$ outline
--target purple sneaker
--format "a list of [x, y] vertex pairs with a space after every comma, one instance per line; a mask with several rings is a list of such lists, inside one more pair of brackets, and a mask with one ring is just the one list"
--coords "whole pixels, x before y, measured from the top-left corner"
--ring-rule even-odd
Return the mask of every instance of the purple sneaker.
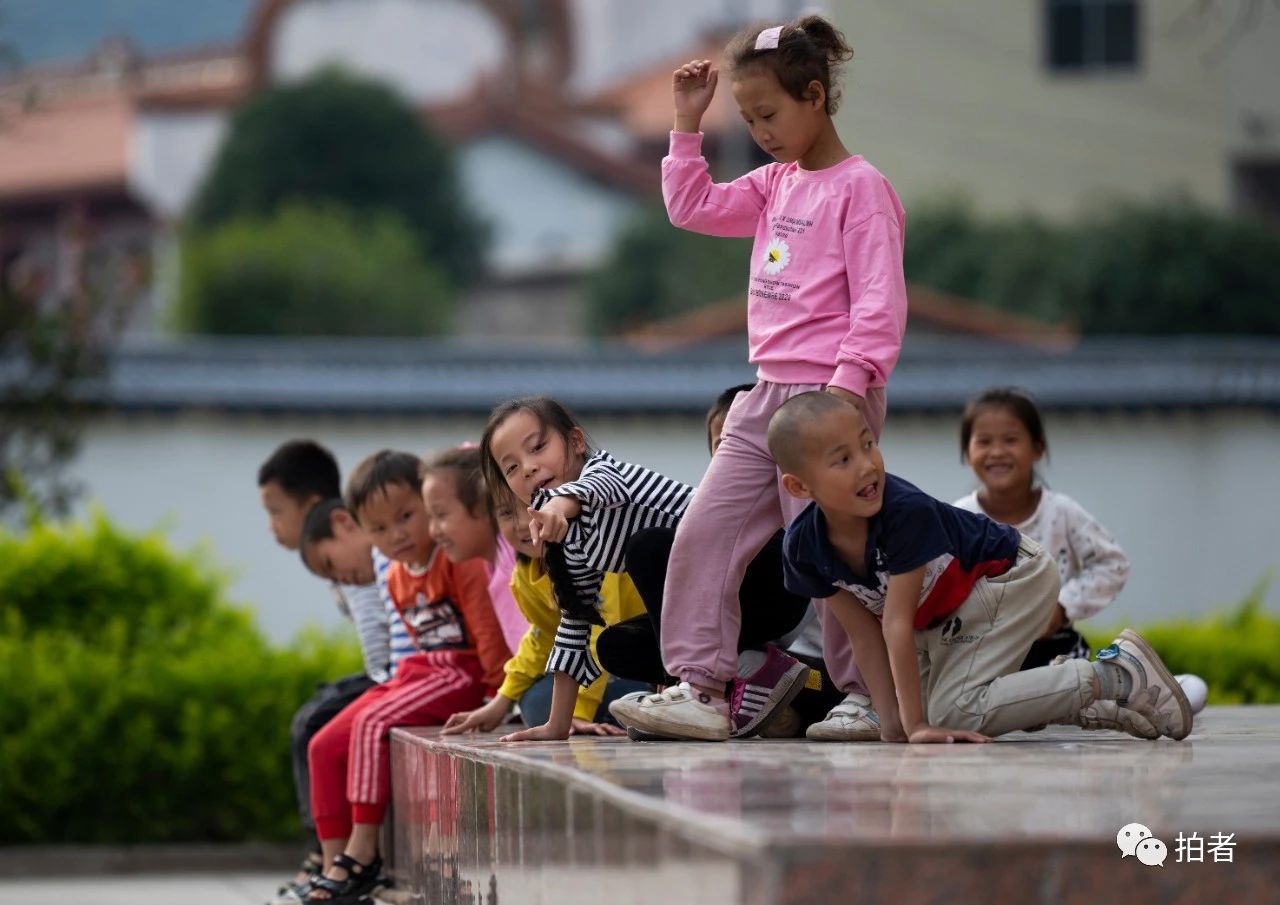
[[730, 706], [732, 726], [731, 737], [742, 738], [755, 735], [763, 724], [780, 708], [790, 704], [805, 686], [810, 670], [807, 666], [769, 643], [766, 648], [764, 663], [750, 677], [733, 679]]

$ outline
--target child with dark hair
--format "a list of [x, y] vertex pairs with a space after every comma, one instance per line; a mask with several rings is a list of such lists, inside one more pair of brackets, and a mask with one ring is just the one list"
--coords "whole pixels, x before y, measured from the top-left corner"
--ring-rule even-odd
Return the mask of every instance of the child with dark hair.
[[[321, 849], [311, 816], [307, 751], [311, 738], [346, 706], [376, 684], [387, 681], [391, 674], [388, 613], [375, 582], [374, 565], [366, 552], [363, 563], [342, 573], [319, 573], [329, 580], [340, 612], [355, 624], [364, 662], [364, 672], [321, 684], [314, 695], [297, 709], [291, 722], [290, 741], [296, 794], [302, 823], [313, 836], [313, 845], [292, 881], [279, 889], [284, 901], [296, 900], [299, 892], [322, 867]], [[299, 439], [281, 444], [259, 468], [257, 478], [262, 504], [268, 515], [270, 528], [278, 544], [290, 550], [299, 550], [308, 520], [319, 521], [318, 509], [331, 513], [332, 499], [339, 495], [339, 467], [332, 453], [314, 441]]]
[[[708, 60], [690, 61], [672, 73], [674, 124], [669, 155], [661, 162], [664, 200], [673, 225], [708, 235], [755, 237], [746, 294], [750, 360], [758, 367], [758, 383], [736, 400], [724, 423], [723, 440], [676, 535], [665, 583], [662, 646], [666, 668], [681, 685], [645, 699], [628, 719], [638, 729], [689, 738], [727, 737], [739, 723], [728, 691], [738, 666], [739, 592], [747, 566], [764, 545], [800, 508], [780, 487], [778, 470], [764, 442], [769, 416], [790, 397], [814, 389], [837, 395], [859, 407], [877, 435], [885, 417], [885, 388], [898, 358], [907, 323], [903, 252], [905, 213], [891, 185], [870, 163], [846, 149], [831, 118], [839, 98], [838, 69], [853, 53], [841, 34], [819, 15], [743, 31], [726, 48], [725, 61], [735, 102], [755, 143], [775, 160], [727, 183], [714, 183], [701, 149], [700, 123], [716, 92], [719, 74]], [[824, 646], [825, 662], [842, 689], [853, 694], [866, 691], [832, 620], [822, 620], [831, 647]], [[859, 710], [852, 722], [857, 732], [870, 716]], [[786, 696], [770, 693], [776, 707]]]
[[473, 444], [447, 450], [424, 462], [420, 470], [423, 497], [430, 519], [432, 536], [438, 548], [455, 563], [478, 559], [484, 563], [489, 575], [489, 595], [508, 648], [515, 652], [529, 625], [512, 596], [510, 587], [516, 552], [498, 531], [482, 472], [479, 448]]
[[383, 636], [382, 643], [389, 646], [389, 658], [386, 679], [394, 676], [398, 663], [416, 650], [397, 611], [387, 595], [386, 576], [390, 562], [371, 542], [356, 522], [341, 498], [316, 503], [304, 520], [299, 549], [303, 564], [312, 574], [341, 584], [368, 585], [363, 580], [371, 576], [384, 607], [381, 620], [370, 617], [370, 635], [375, 638], [378, 631]]
[[[516, 563], [510, 578], [510, 592], [530, 625], [505, 666], [505, 680], [493, 699], [477, 710], [455, 714], [446, 724], [444, 735], [493, 729], [503, 722], [517, 703], [523, 723], [531, 729], [549, 722], [555, 674], [546, 672], [562, 616], [541, 553], [532, 545], [530, 512], [503, 486], [491, 498], [492, 511], [504, 539], [516, 552]], [[622, 733], [608, 715], [607, 706], [613, 701], [629, 693], [647, 690], [647, 685], [605, 672], [589, 685], [578, 689], [570, 729], [571, 734], [613, 735]], [[634, 617], [644, 618], [644, 605], [628, 575], [607, 572], [601, 584], [599, 612], [607, 626]], [[660, 658], [651, 632], [650, 657], [660, 670]], [[598, 641], [600, 628], [592, 627], [592, 646]]]
[[693, 492], [688, 486], [644, 467], [616, 460], [603, 450], [591, 450], [583, 428], [563, 405], [547, 396], [512, 399], [494, 408], [486, 424], [481, 443], [486, 480], [491, 488], [505, 486], [529, 510], [532, 546], [544, 556], [562, 615], [546, 670], [554, 674], [551, 712], [547, 724], [505, 736], [505, 740], [561, 739], [569, 737], [579, 686], [591, 686], [603, 673], [589, 649], [593, 626], [603, 625], [599, 595], [605, 573], [623, 571], [628, 543], [636, 533], [652, 527], [670, 527], [679, 522]]
[[[938, 501], [886, 471], [876, 437], [858, 409], [824, 392], [798, 394], [779, 407], [769, 422], [768, 441], [788, 492], [810, 504], [787, 528], [784, 550], [788, 588], [826, 600], [847, 633], [866, 680], [886, 741], [933, 742], [973, 741], [1051, 723], [1123, 730], [1139, 737], [1185, 738], [1193, 727], [1187, 696], [1151, 647], [1138, 634], [1127, 629], [1091, 663], [1072, 659], [1020, 672], [1020, 667], [1058, 602], [1059, 580], [1053, 560], [1038, 543], [1011, 527]], [[1099, 702], [1113, 704], [1108, 724], [1100, 723], [1094, 709]]]
[[[733, 736], [793, 737], [826, 718], [844, 697], [826, 672], [820, 646], [798, 655], [793, 646], [786, 651], [804, 665], [793, 665], [780, 655], [786, 637], [794, 643], [813, 639], [799, 637], [802, 630], [813, 623], [810, 599], [789, 593], [783, 585], [782, 554], [783, 531], [779, 529], [748, 565], [739, 593], [742, 621], [738, 639], [739, 658], [738, 675], [732, 680]], [[606, 627], [596, 643], [600, 662], [609, 672], [658, 685], [677, 684], [663, 667], [659, 646], [664, 586], [675, 530], [666, 528], [653, 528], [637, 533], [628, 545], [626, 567], [645, 601], [646, 614]], [[736, 397], [752, 389], [753, 383], [729, 388], [718, 395], [706, 415], [708, 452], [713, 456], [720, 443], [725, 418]], [[609, 708], [624, 726], [643, 698], [633, 696], [619, 700]], [[631, 728], [628, 733], [635, 740], [647, 740], [664, 736]], [[760, 684], [761, 676], [772, 678]]]
[[340, 475], [337, 461], [326, 448], [311, 440], [298, 439], [283, 443], [259, 468], [257, 478], [262, 504], [269, 517], [269, 527], [278, 544], [289, 550], [296, 550], [302, 522], [311, 506], [324, 500], [340, 496]]
[[482, 561], [455, 564], [436, 550], [420, 488], [418, 457], [384, 449], [361, 462], [348, 479], [346, 503], [359, 526], [378, 549], [392, 561], [386, 580], [388, 593], [418, 650], [400, 663], [393, 679], [366, 692], [313, 737], [309, 750], [313, 814], [326, 861], [324, 875], [313, 882], [303, 901], [355, 903], [374, 888], [380, 868], [379, 833], [389, 799], [389, 731], [400, 725], [442, 725], [454, 712], [475, 708], [502, 679], [502, 668], [509, 654], [487, 593], [488, 577]]
[[[1044, 485], [1037, 472], [1037, 464], [1048, 455], [1048, 439], [1041, 414], [1033, 398], [1025, 390], [1009, 387], [988, 389], [969, 401], [962, 415], [960, 433], [961, 461], [969, 464], [981, 487], [953, 503], [959, 508], [983, 514], [1035, 539], [1055, 560], [1062, 580], [1058, 603], [1023, 664], [1024, 669], [1046, 665], [1058, 658], [1088, 659], [1091, 649], [1073, 624], [1096, 615], [1113, 602], [1125, 586], [1131, 566], [1126, 553], [1101, 524], [1075, 500]], [[1203, 679], [1188, 675], [1178, 677], [1196, 713], [1205, 703]]]

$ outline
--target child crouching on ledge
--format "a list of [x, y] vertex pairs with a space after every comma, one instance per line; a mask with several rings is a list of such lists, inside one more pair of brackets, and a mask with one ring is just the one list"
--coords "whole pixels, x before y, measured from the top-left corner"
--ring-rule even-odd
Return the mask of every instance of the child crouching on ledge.
[[[1140, 636], [1127, 629], [1092, 662], [1073, 660], [1019, 672], [1021, 664], [1058, 604], [1059, 577], [1051, 556], [1015, 529], [938, 501], [886, 471], [876, 437], [857, 408], [828, 393], [808, 392], [788, 399], [769, 420], [768, 443], [790, 495], [812, 501], [787, 529], [783, 552], [788, 589], [828, 601], [848, 636], [881, 722], [883, 740], [918, 742], [989, 741], [991, 737], [1048, 723], [1119, 729], [1147, 739], [1157, 734], [1180, 740], [1190, 734], [1192, 719], [1187, 698], [1158, 656]], [[1093, 704], [1116, 701], [1101, 720]]]

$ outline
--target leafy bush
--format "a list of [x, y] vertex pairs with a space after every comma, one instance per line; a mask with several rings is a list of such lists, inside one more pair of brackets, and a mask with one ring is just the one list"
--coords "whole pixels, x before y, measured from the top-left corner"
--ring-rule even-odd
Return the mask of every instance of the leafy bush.
[[287, 740], [291, 715], [319, 681], [359, 670], [359, 652], [351, 642], [313, 635], [282, 651], [267, 644], [247, 614], [221, 601], [221, 583], [198, 554], [175, 555], [158, 537], [129, 537], [99, 516], [82, 526], [38, 526], [22, 537], [0, 533], [0, 752], [0, 788], [5, 789], [7, 819], [0, 829], [0, 843], [195, 841], [293, 838], [298, 832]]
[[452, 155], [423, 125], [412, 106], [383, 83], [329, 67], [310, 77], [259, 92], [234, 115], [226, 139], [198, 193], [191, 212], [193, 225], [201, 231], [245, 218], [268, 218], [285, 204], [328, 202], [366, 215], [393, 212], [408, 226], [424, 259], [442, 268], [455, 283], [465, 284], [478, 276], [483, 261], [487, 231], [465, 203]]
[[1144, 204], [1132, 202], [1114, 204], [1064, 225], [1053, 224], [1033, 215], [981, 219], [965, 201], [950, 199], [915, 207], [909, 213], [904, 263], [907, 279], [1017, 313], [1048, 320], [1078, 322], [1085, 333], [1257, 333], [1280, 334], [1280, 310], [1273, 302], [1280, 294], [1280, 236], [1261, 224], [1214, 213], [1179, 198]]
[[[1209, 687], [1209, 704], [1280, 704], [1280, 617], [1263, 609], [1267, 584], [1264, 580], [1255, 587], [1237, 607], [1228, 612], [1196, 620], [1182, 619], [1145, 625], [1139, 629], [1174, 673], [1194, 673], [1204, 679]], [[1095, 650], [1109, 643], [1118, 634], [1117, 630], [1090, 632], [1088, 640]]]
[[239, 220], [205, 233], [191, 233], [184, 242], [181, 293], [175, 313], [176, 325], [191, 332], [221, 334], [368, 335], [444, 333], [449, 327], [451, 291], [444, 276], [421, 259], [411, 234], [395, 216], [386, 213], [363, 219], [337, 207], [317, 208], [288, 205], [268, 220]]
[[683, 231], [671, 225], [662, 207], [648, 209], [622, 232], [608, 259], [590, 280], [588, 298], [590, 330], [599, 334], [611, 333], [739, 295], [745, 297], [751, 240], [716, 238]]

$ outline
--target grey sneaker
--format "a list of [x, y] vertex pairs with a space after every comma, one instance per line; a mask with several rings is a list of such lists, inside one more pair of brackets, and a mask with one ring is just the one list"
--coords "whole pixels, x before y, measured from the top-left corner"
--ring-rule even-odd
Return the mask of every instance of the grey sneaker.
[[1157, 739], [1161, 734], [1147, 717], [1137, 711], [1121, 707], [1114, 701], [1100, 700], [1092, 703], [1080, 711], [1077, 718], [1080, 727], [1087, 730], [1107, 730], [1123, 732], [1142, 739]]
[[1097, 660], [1117, 665], [1128, 673], [1132, 681], [1132, 687], [1127, 698], [1116, 702], [1120, 708], [1136, 711], [1146, 718], [1161, 735], [1177, 740], [1185, 739], [1192, 729], [1192, 713], [1186, 694], [1149, 644], [1138, 633], [1126, 628], [1114, 642], [1097, 653]]
[[872, 708], [870, 698], [856, 693], [849, 693], [844, 700], [830, 711], [824, 720], [810, 725], [806, 731], [806, 735], [810, 740], [829, 741], [881, 741], [881, 730], [879, 717]]

